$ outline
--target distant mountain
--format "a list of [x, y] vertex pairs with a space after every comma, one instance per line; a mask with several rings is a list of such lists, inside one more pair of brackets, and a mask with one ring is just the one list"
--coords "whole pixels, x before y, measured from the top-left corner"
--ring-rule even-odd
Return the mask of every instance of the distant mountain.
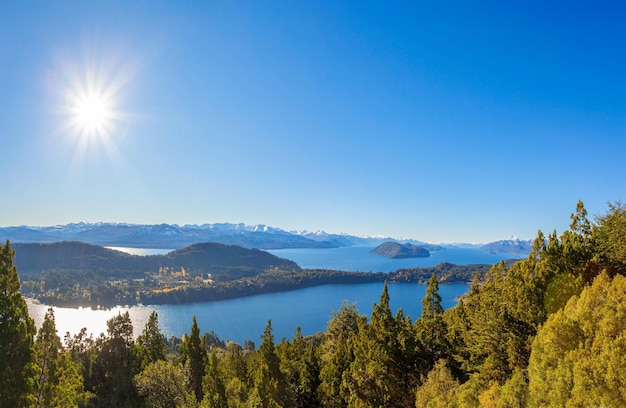
[[[273, 249], [300, 248], [336, 248], [348, 246], [375, 246], [388, 241], [416, 244], [424, 246], [429, 245], [420, 241], [377, 236], [357, 236], [346, 234], [330, 234], [323, 231], [312, 232], [308, 231], [289, 231], [264, 225], [253, 225], [225, 223], [194, 225], [159, 224], [153, 225], [118, 223], [80, 223], [44, 227], [26, 226], [0, 227], [0, 243], [8, 239], [15, 243], [77, 241], [104, 246], [118, 246], [171, 249], [178, 248], [200, 242], [216, 242], [248, 248]], [[432, 251], [443, 248], [439, 246], [430, 245]]]
[[515, 254], [526, 255], [530, 253], [532, 249], [532, 240], [521, 240], [516, 237], [512, 237], [508, 239], [492, 242], [481, 246], [480, 249], [484, 250], [490, 253], [496, 254], [497, 253], [508, 253]]
[[295, 262], [275, 256], [264, 251], [216, 243], [198, 243], [163, 255], [141, 256], [133, 255], [91, 244], [64, 241], [53, 243], [17, 243], [12, 245], [16, 255], [14, 261], [22, 280], [38, 280], [48, 272], [56, 270], [81, 271], [91, 274], [113, 276], [122, 278], [143, 277], [145, 272], [158, 270], [162, 267], [180, 267], [201, 273], [223, 273], [223, 271], [235, 271], [239, 276], [241, 271], [254, 274], [260, 273], [269, 268], [300, 269]]
[[105, 246], [120, 246], [158, 248], [179, 248], [200, 242], [216, 242], [248, 248], [277, 249], [290, 248], [334, 248], [346, 245], [341, 242], [334, 242], [322, 240], [314, 240], [276, 228], [263, 225], [228, 224], [230, 223], [179, 226], [174, 224], [145, 225], [116, 223], [80, 223], [46, 227], [19, 226], [0, 228], [0, 241], [8, 239], [16, 243], [41, 242], [76, 241]]
[[[119, 223], [88, 223], [81, 222], [54, 226], [22, 226], [0, 227], [0, 243], [8, 239], [13, 243], [46, 243], [64, 241], [78, 241], [102, 246], [174, 249], [202, 242], [215, 242], [247, 248], [272, 249], [305, 248], [336, 248], [350, 246], [377, 246], [386, 242], [417, 245], [429, 251], [438, 251], [450, 246], [464, 246], [460, 244], [453, 245], [449, 244], [435, 245], [412, 239], [398, 239], [381, 236], [358, 236], [347, 234], [333, 234], [322, 231], [289, 231], [261, 224], [257, 225], [222, 223], [195, 225], [158, 224], [154, 225]], [[508, 240], [494, 242], [481, 247], [486, 251], [495, 253], [515, 251], [521, 254], [528, 253], [532, 245], [530, 241], [523, 241], [513, 238]]]
[[420, 246], [409, 244], [405, 244], [403, 245], [396, 242], [386, 242], [369, 251], [372, 253], [388, 257], [393, 259], [414, 258], [430, 257], [430, 252], [426, 249]]
[[312, 240], [323, 242], [331, 242], [336, 243], [340, 246], [377, 246], [389, 241], [394, 242], [424, 246], [424, 247], [429, 246], [435, 250], [443, 249], [443, 247], [438, 245], [428, 244], [422, 241], [411, 239], [398, 239], [390, 237], [380, 236], [358, 236], [347, 234], [330, 234], [323, 231], [318, 231], [314, 232], [308, 231], [290, 231], [294, 234], [299, 235]]

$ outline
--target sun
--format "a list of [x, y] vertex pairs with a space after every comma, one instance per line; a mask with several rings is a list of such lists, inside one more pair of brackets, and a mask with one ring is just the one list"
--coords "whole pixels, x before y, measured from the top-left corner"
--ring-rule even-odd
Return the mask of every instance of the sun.
[[89, 133], [101, 131], [106, 127], [108, 121], [112, 120], [112, 111], [110, 101], [102, 94], [93, 93], [76, 97], [75, 105], [73, 109], [73, 114], [76, 126], [83, 131]]

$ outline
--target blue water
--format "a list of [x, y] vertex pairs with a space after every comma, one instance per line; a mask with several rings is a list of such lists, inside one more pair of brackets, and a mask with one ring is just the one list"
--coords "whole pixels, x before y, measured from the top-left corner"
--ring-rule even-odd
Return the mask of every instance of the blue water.
[[[221, 338], [243, 343], [246, 338], [258, 344], [268, 320], [271, 319], [275, 339], [291, 338], [298, 325], [306, 336], [324, 330], [333, 312], [339, 309], [344, 301], [355, 304], [359, 312], [369, 317], [374, 303], [378, 303], [383, 287], [382, 283], [326, 285], [286, 292], [253, 296], [223, 301], [173, 305], [153, 305], [126, 307], [119, 307], [109, 310], [76, 309], [55, 307], [56, 324], [61, 338], [68, 332], [75, 335], [83, 326], [96, 336], [106, 331], [106, 321], [117, 314], [128, 311], [133, 322], [135, 336], [140, 334], [152, 311], [157, 311], [162, 332], [167, 336], [179, 336], [190, 331], [192, 318], [195, 314], [202, 333], [213, 331]], [[289, 249], [268, 251], [278, 256], [293, 260], [305, 268], [322, 268], [355, 271], [380, 271], [387, 272], [402, 268], [434, 266], [442, 262], [460, 264], [495, 263], [502, 259], [515, 258], [510, 254], [492, 254], [473, 248], [449, 248], [431, 253], [431, 257], [395, 260], [369, 253], [370, 247], [349, 247], [333, 249]], [[394, 313], [400, 308], [414, 319], [421, 315], [421, 303], [426, 287], [418, 284], [389, 284], [390, 305]], [[441, 284], [439, 290], [444, 308], [455, 306], [458, 297], [468, 291], [469, 285], [464, 283], [454, 284]], [[27, 304], [31, 315], [39, 328], [48, 306], [28, 300]], [[141, 254], [151, 254], [149, 249]]]
[[390, 272], [403, 268], [428, 267], [437, 265], [442, 262], [446, 262], [459, 265], [474, 264], [494, 264], [504, 259], [522, 258], [522, 255], [505, 253], [491, 254], [478, 248], [466, 247], [450, 247], [437, 251], [431, 251], [431, 256], [426, 258], [392, 259], [369, 252], [374, 247], [364, 246], [347, 247], [326, 249], [291, 249], [267, 250], [274, 255], [294, 261], [303, 268], [335, 269], [348, 271], [381, 272]]
[[[67, 331], [75, 335], [83, 326], [96, 336], [106, 331], [106, 321], [117, 314], [128, 311], [133, 322], [135, 336], [139, 335], [152, 311], [157, 311], [162, 332], [168, 337], [174, 335], [179, 337], [190, 330], [193, 315], [196, 315], [201, 332], [215, 331], [220, 338], [232, 340], [242, 344], [244, 339], [250, 339], [258, 344], [268, 320], [272, 320], [273, 333], [277, 341], [283, 338], [291, 338], [298, 325], [305, 336], [324, 330], [333, 312], [339, 309], [344, 301], [355, 303], [359, 312], [369, 317], [374, 303], [378, 303], [383, 287], [382, 283], [348, 285], [326, 285], [280, 293], [259, 295], [223, 301], [175, 305], [156, 305], [125, 307], [119, 307], [109, 310], [76, 309], [55, 307], [55, 315], [58, 332], [62, 338]], [[417, 284], [389, 284], [390, 305], [394, 313], [400, 308], [414, 319], [421, 315], [421, 302], [426, 286]], [[469, 287], [466, 283], [458, 284], [441, 284], [439, 290], [444, 308], [449, 308], [456, 304], [458, 296], [466, 293]], [[48, 306], [28, 301], [29, 311], [39, 328]]]

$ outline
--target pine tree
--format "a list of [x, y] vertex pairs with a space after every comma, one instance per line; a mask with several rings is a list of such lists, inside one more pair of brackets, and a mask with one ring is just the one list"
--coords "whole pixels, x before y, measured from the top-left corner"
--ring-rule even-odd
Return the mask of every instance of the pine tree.
[[427, 287], [425, 295], [422, 301], [422, 318], [433, 318], [439, 316], [443, 313], [443, 308], [441, 304], [442, 299], [438, 292], [438, 282], [436, 277], [434, 273], [430, 277], [429, 283]]
[[88, 395], [84, 391], [83, 378], [80, 374], [77, 364], [72, 361], [70, 351], [64, 352], [60, 339], [57, 333], [54, 316], [53, 309], [49, 308], [45, 316], [42, 326], [39, 330], [35, 344], [38, 374], [36, 378], [35, 407], [50, 407], [54, 406], [71, 407], [77, 407], [88, 399]]
[[35, 362], [34, 337], [36, 331], [33, 321], [29, 315], [25, 301], [19, 292], [20, 286], [16, 268], [12, 261], [15, 255], [8, 240], [4, 246], [0, 244], [0, 407], [23, 407], [30, 406], [34, 403], [33, 390], [36, 372]]
[[321, 349], [320, 364], [320, 398], [325, 406], [332, 407], [346, 407], [348, 403], [347, 399], [349, 392], [343, 383], [343, 375], [348, 370], [354, 358], [352, 347], [352, 339], [358, 335], [359, 328], [365, 325], [365, 317], [360, 315], [353, 304], [344, 303], [338, 311], [333, 313], [333, 317], [329, 322]]
[[256, 362], [256, 371], [254, 374], [254, 386], [250, 398], [250, 402], [261, 401], [260, 406], [267, 407], [276, 404], [280, 406], [292, 406], [293, 402], [290, 397], [285, 379], [280, 367], [280, 359], [276, 351], [272, 329], [271, 320], [269, 320], [261, 338], [262, 342], [258, 350], [258, 359]]
[[204, 398], [201, 405], [212, 408], [227, 408], [227, 403], [226, 390], [222, 375], [218, 368], [218, 359], [215, 350], [213, 350], [209, 357], [205, 375], [203, 379], [203, 384]]
[[594, 226], [592, 235], [597, 255], [602, 263], [602, 267], [606, 269], [611, 276], [617, 273], [626, 275], [626, 207], [623, 203], [619, 202], [609, 204], [609, 210], [607, 214], [597, 218], [597, 225]]
[[[344, 384], [350, 392], [348, 406], [386, 406], [403, 407], [413, 406], [415, 399], [414, 394], [415, 382], [406, 375], [416, 375], [414, 353], [415, 349], [403, 341], [415, 337], [406, 334], [407, 324], [409, 320], [404, 317], [400, 309], [395, 318], [390, 311], [388, 288], [385, 282], [379, 304], [374, 304], [370, 324], [360, 323], [358, 336], [354, 336], [353, 343], [354, 360], [350, 365], [349, 371], [344, 377]], [[410, 350], [410, 354], [405, 353]]]
[[142, 368], [144, 368], [151, 363], [158, 360], [165, 360], [166, 356], [166, 350], [167, 346], [165, 342], [164, 337], [159, 328], [157, 311], [153, 311], [150, 315], [149, 319], [141, 335], [138, 337], [137, 342], [141, 359]]
[[36, 381], [36, 400], [35, 407], [41, 407], [51, 406], [52, 399], [58, 386], [59, 380], [59, 366], [58, 368], [59, 357], [62, 345], [56, 331], [53, 309], [49, 308], [45, 315], [43, 324], [38, 333], [35, 346], [38, 363], [38, 373]]
[[196, 317], [194, 314], [190, 335], [183, 338], [183, 342], [180, 349], [180, 356], [182, 364], [189, 369], [189, 382], [198, 402], [203, 400], [203, 394], [202, 383], [208, 358], [206, 344], [204, 336], [200, 339], [200, 330], [198, 326]]
[[93, 380], [101, 406], [134, 406], [138, 404], [137, 392], [132, 382], [133, 378], [140, 370], [140, 363], [135, 353], [133, 330], [132, 322], [128, 312], [112, 317], [107, 322], [107, 337], [98, 339], [101, 347], [95, 346], [97, 355], [90, 371], [98, 374]]
[[319, 366], [312, 342], [308, 341], [302, 334], [300, 327], [297, 327], [292, 342], [284, 340], [276, 347], [280, 357], [281, 368], [288, 386], [288, 391], [292, 401], [294, 408], [315, 407], [320, 405], [317, 399], [316, 391], [319, 385]]

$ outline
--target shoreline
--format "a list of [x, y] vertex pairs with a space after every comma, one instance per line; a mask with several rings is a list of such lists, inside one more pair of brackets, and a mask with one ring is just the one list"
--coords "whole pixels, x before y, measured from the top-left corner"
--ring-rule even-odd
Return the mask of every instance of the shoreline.
[[[159, 301], [147, 302], [142, 301], [118, 303], [97, 304], [93, 302], [80, 300], [64, 300], [52, 299], [45, 297], [36, 297], [23, 295], [24, 299], [29, 301], [34, 304], [73, 309], [109, 310], [120, 307], [154, 306], [169, 305], [175, 305], [216, 302], [270, 294], [288, 292], [320, 286], [329, 285], [352, 285], [372, 283], [409, 284], [428, 285], [428, 279], [410, 280], [388, 279], [377, 277], [378, 273], [372, 273], [371, 279], [360, 279], [341, 281], [331, 281], [302, 284], [295, 286], [286, 286], [281, 288], [275, 287], [258, 287], [245, 293], [216, 293], [215, 296], [178, 296], [180, 293], [164, 298]], [[465, 284], [470, 285], [473, 281], [464, 279], [448, 280], [438, 282], [440, 285], [455, 284]]]

